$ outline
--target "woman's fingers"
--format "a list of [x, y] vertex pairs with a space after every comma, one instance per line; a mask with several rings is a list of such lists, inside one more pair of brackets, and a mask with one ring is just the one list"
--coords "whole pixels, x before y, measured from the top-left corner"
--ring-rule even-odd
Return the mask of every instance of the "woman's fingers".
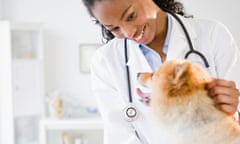
[[216, 107], [222, 111], [228, 114], [233, 115], [237, 110], [237, 108], [235, 106], [226, 104], [216, 104]]
[[213, 87], [218, 86], [227, 87], [232, 88], [236, 88], [236, 83], [232, 81], [225, 80], [221, 79], [216, 79], [212, 80], [212, 81], [208, 83], [207, 87], [210, 89]]
[[224, 80], [220, 79], [214, 79], [214, 80], [209, 83], [208, 82], [207, 88], [209, 91], [209, 96], [212, 97], [215, 103], [216, 107], [225, 112], [230, 114], [234, 114], [237, 110], [238, 105], [239, 101], [239, 98], [240, 92], [236, 87], [236, 86], [235, 82], [231, 81]]

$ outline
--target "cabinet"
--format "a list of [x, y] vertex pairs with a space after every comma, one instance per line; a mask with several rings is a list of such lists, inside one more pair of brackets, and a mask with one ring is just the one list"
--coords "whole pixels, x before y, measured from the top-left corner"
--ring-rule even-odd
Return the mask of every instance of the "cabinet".
[[35, 144], [39, 142], [38, 133], [38, 127], [40, 119], [44, 116], [44, 98], [45, 94], [44, 85], [44, 74], [43, 41], [43, 29], [41, 24], [31, 23], [25, 23], [23, 24], [11, 24], [11, 38], [12, 60], [12, 83], [13, 105], [14, 127], [15, 140], [15, 144]]
[[[94, 117], [87, 117], [60, 119], [48, 119], [46, 116], [45, 111], [47, 111], [44, 83], [44, 62], [43, 45], [44, 41], [43, 34], [44, 30], [41, 24], [30, 23], [24, 24], [11, 24], [11, 36], [12, 78], [13, 107], [14, 123], [14, 144], [63, 144], [103, 144], [103, 124], [100, 118]], [[67, 139], [72, 140], [70, 143], [63, 142]]]
[[[42, 119], [40, 123], [40, 133], [39, 131], [40, 137], [40, 144], [51, 144], [51, 137], [50, 139], [51, 132], [59, 132], [59, 134], [56, 138], [54, 142], [54, 143], [63, 144], [103, 144], [103, 123], [102, 119], [97, 117], [89, 118], [85, 117], [87, 118], [71, 119], [63, 119], [59, 120], [49, 119]], [[69, 142], [64, 142], [64, 139], [66, 139], [66, 136], [69, 136]], [[56, 139], [61, 140], [57, 142], [56, 143]], [[68, 135], [65, 134], [70, 134]]]

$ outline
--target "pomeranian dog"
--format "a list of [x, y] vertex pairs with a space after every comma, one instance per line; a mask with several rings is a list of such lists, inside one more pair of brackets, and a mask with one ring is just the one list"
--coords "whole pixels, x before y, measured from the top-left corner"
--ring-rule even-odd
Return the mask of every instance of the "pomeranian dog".
[[206, 88], [207, 82], [211, 80], [211, 77], [200, 67], [187, 60], [171, 60], [166, 62], [154, 73], [143, 73], [139, 75], [139, 80], [143, 85], [151, 88], [151, 97], [150, 106], [158, 121], [165, 126], [172, 132], [168, 134], [175, 140], [170, 140], [168, 144], [240, 144], [240, 127], [237, 121], [231, 116], [221, 111], [214, 106], [214, 102], [208, 95]]

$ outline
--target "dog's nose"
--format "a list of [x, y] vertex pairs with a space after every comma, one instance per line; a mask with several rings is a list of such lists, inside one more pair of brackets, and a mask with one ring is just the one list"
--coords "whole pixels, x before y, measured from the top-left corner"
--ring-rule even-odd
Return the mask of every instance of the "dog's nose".
[[142, 73], [138, 72], [140, 73], [137, 73], [137, 79], [139, 79], [139, 78]]

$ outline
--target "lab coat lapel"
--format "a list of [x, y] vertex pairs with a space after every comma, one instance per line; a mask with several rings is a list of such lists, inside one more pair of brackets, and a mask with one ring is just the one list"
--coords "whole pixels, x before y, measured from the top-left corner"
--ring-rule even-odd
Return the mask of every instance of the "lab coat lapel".
[[[167, 56], [167, 60], [176, 59], [184, 59], [185, 54], [190, 50], [190, 48], [188, 44], [187, 40], [182, 28], [177, 20], [171, 16], [172, 20], [172, 26], [171, 37], [169, 43], [168, 51]], [[180, 18], [184, 24], [190, 36], [190, 38], [194, 46], [194, 44], [196, 39], [196, 35], [192, 27], [189, 22], [184, 19], [181, 16]], [[195, 46], [194, 47], [195, 49]]]
[[139, 47], [139, 44], [136, 43], [131, 41], [128, 41], [128, 52], [129, 58], [127, 64], [129, 66], [132, 71], [137, 72], [152, 72], [152, 70], [150, 66], [142, 52]]
[[[132, 88], [131, 90], [134, 95], [133, 98], [134, 100], [132, 101], [136, 101], [138, 103], [137, 101], [139, 101], [139, 97], [136, 93], [135, 91], [137, 87], [142, 87], [140, 83], [138, 82], [137, 77], [138, 73], [145, 72], [152, 72], [152, 70], [150, 66], [142, 52], [139, 47], [139, 44], [138, 44], [134, 42], [128, 41], [128, 54], [129, 58], [127, 64], [128, 65], [130, 69], [129, 69], [131, 80], [131, 84]], [[142, 105], [142, 104], [143, 103], [139, 104]], [[138, 104], [137, 106], [139, 106]]]

